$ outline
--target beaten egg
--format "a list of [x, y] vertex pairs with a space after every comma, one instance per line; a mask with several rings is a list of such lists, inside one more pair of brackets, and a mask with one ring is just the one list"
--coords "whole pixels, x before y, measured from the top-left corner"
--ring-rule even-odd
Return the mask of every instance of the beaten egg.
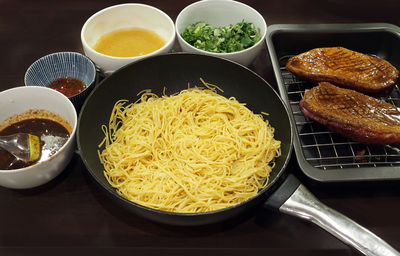
[[117, 57], [132, 57], [144, 55], [150, 53], [159, 49], [166, 43], [164, 39], [160, 37], [157, 33], [146, 29], [138, 28], [131, 28], [127, 29], [122, 29], [113, 31], [103, 35], [98, 40], [93, 48], [98, 52], [103, 54], [112, 56]]

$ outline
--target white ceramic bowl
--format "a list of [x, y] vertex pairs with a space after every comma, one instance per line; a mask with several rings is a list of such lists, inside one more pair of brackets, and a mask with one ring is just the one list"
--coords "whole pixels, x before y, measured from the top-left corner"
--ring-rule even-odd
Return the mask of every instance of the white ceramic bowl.
[[[188, 52], [208, 55], [225, 58], [236, 62], [246, 66], [250, 64], [260, 52], [264, 44], [267, 27], [266, 23], [262, 15], [257, 11], [251, 7], [240, 2], [229, 0], [203, 0], [190, 4], [181, 11], [177, 17], [175, 24], [175, 28], [179, 44], [183, 51]], [[243, 21], [254, 23], [256, 28], [260, 28], [261, 39], [256, 44], [249, 48], [237, 52], [227, 53], [213, 53], [198, 49], [188, 43], [182, 38], [182, 34], [188, 26], [201, 21], [209, 24], [214, 27], [218, 27], [236, 24]]]
[[60, 92], [46, 87], [28, 86], [17, 87], [0, 92], [0, 123], [4, 122], [4, 120], [32, 109], [41, 109], [49, 111], [60, 116], [71, 125], [72, 131], [68, 140], [51, 158], [42, 162], [23, 168], [11, 170], [0, 170], [0, 185], [5, 187], [17, 189], [25, 189], [35, 187], [47, 183], [61, 173], [70, 161], [75, 151], [76, 141], [77, 114], [74, 106], [68, 98]]
[[[130, 3], [128, 4], [122, 4], [109, 7], [98, 12], [91, 16], [84, 24], [81, 31], [81, 39], [85, 55], [89, 57], [107, 76], [116, 70], [128, 64], [143, 58], [155, 55], [169, 52], [172, 48], [174, 44], [176, 35], [174, 23], [170, 17], [162, 11], [154, 7], [143, 4]], [[141, 28], [153, 31], [165, 40], [166, 44], [158, 50], [142, 56], [132, 57], [115, 57], [102, 54], [94, 50], [93, 47], [101, 36], [107, 33], [121, 29], [132, 28], [134, 27]]]

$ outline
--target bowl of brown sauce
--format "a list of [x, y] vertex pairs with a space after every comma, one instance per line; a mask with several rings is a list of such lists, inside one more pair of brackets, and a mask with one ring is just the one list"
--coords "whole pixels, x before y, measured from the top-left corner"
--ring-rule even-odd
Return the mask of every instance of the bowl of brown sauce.
[[96, 71], [95, 67], [92, 61], [82, 54], [75, 52], [57, 52], [42, 57], [34, 62], [26, 71], [24, 81], [26, 86], [35, 86], [48, 87], [58, 91], [67, 96], [78, 110], [95, 85]]
[[75, 137], [77, 122], [77, 113], [74, 106], [67, 96], [51, 88], [35, 86], [22, 86], [13, 88], [0, 92], [0, 136], [7, 136], [19, 133], [23, 133], [32, 134], [40, 138], [40, 151], [39, 158], [29, 162], [22, 161], [7, 151], [0, 147], [0, 186], [17, 189], [24, 189], [36, 187], [44, 184], [52, 180], [62, 172], [70, 161], [76, 149], [76, 142]]

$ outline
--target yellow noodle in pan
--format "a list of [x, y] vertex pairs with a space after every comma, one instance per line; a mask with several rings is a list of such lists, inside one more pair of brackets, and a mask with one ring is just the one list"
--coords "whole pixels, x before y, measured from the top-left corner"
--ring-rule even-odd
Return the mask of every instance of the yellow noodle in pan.
[[141, 205], [160, 210], [183, 213], [206, 212], [228, 207], [250, 198], [266, 185], [276, 157], [280, 156], [280, 141], [274, 139], [274, 130], [261, 114], [255, 114], [234, 98], [226, 98], [216, 93], [216, 87], [205, 83], [207, 89], [189, 88], [171, 96], [164, 95], [160, 97], [148, 91], [142, 92], [140, 98], [137, 102], [129, 104], [127, 100], [121, 100], [115, 103], [108, 125], [103, 125], [104, 139], [99, 146], [99, 158], [104, 167], [104, 174], [109, 183], [125, 198]]

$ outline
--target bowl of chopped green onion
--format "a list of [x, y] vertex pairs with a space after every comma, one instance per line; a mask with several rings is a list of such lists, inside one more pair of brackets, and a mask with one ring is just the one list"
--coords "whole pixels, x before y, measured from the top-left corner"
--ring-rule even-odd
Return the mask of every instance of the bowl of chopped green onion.
[[263, 46], [267, 28], [266, 22], [261, 14], [253, 8], [243, 3], [230, 0], [204, 0], [190, 4], [181, 11], [177, 17], [175, 25], [178, 41], [182, 51], [187, 52], [210, 55], [225, 58], [246, 66], [250, 65], [261, 50]]

